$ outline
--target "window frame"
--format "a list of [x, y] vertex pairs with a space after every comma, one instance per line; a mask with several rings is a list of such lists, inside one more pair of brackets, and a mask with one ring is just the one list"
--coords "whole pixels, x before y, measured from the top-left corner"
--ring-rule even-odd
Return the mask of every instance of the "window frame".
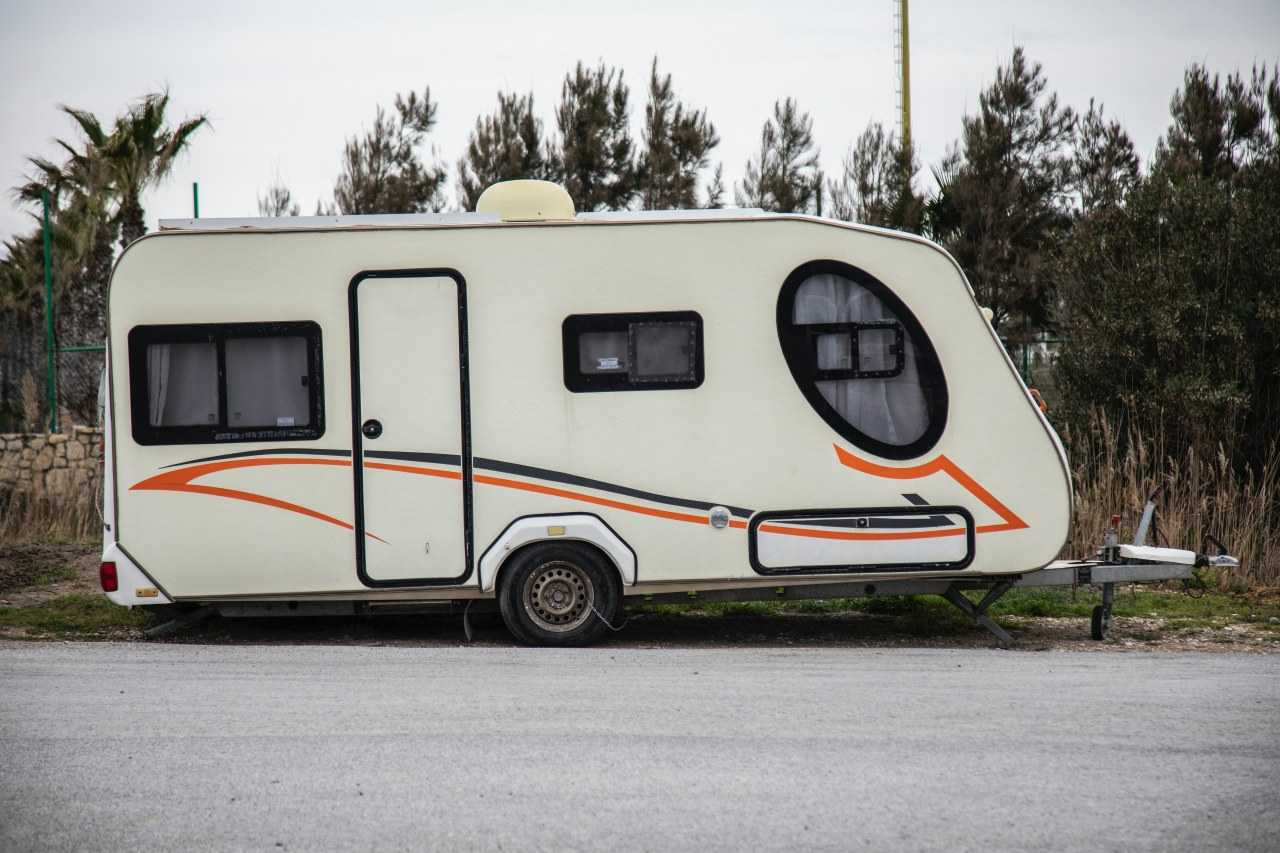
[[[695, 311], [660, 311], [648, 312], [577, 314], [567, 316], [562, 323], [563, 380], [566, 388], [573, 393], [592, 393], [596, 392], [685, 390], [700, 387], [705, 380], [704, 339], [704, 325], [701, 315]], [[631, 372], [634, 359], [634, 342], [630, 330], [631, 324], [649, 324], [654, 323], [693, 324], [695, 341], [693, 365], [693, 375], [691, 379], [632, 378]], [[615, 373], [583, 373], [580, 367], [580, 338], [584, 333], [624, 332], [628, 334], [628, 369]]]
[[[219, 444], [240, 442], [307, 441], [320, 439], [325, 432], [322, 346], [320, 325], [313, 321], [275, 321], [271, 322], [191, 324], [155, 324], [136, 326], [128, 334], [131, 426], [135, 442], [144, 446], [194, 444]], [[233, 428], [228, 425], [226, 359], [226, 343], [230, 338], [303, 337], [307, 343], [307, 377], [309, 424], [304, 427], [283, 427]], [[211, 343], [216, 346], [218, 405], [218, 422], [211, 425], [153, 426], [149, 422], [149, 400], [147, 350], [152, 344]]]
[[[948, 386], [943, 368], [929, 336], [907, 305], [881, 281], [865, 271], [846, 263], [833, 260], [815, 260], [800, 265], [787, 276], [780, 290], [776, 310], [776, 322], [781, 349], [790, 373], [800, 391], [818, 415], [839, 435], [854, 446], [883, 458], [898, 460], [917, 458], [934, 448], [944, 431], [949, 411]], [[801, 285], [811, 277], [825, 274], [843, 277], [868, 290], [888, 308], [916, 348], [916, 365], [929, 419], [925, 432], [915, 441], [902, 445], [889, 444], [867, 435], [848, 422], [821, 394], [817, 382], [886, 378], [887, 371], [833, 371], [817, 369], [816, 332], [810, 330], [838, 326], [884, 326], [887, 321], [865, 324], [850, 323], [796, 324], [792, 322], [796, 295]], [[900, 357], [906, 365], [904, 349]]]
[[[971, 565], [975, 557], [976, 524], [972, 513], [964, 507], [957, 505], [934, 505], [925, 504], [896, 507], [864, 507], [781, 510], [754, 513], [748, 524], [748, 549], [749, 561], [754, 571], [760, 575], [834, 574], [869, 573], [907, 571], [961, 571]], [[958, 515], [964, 523], [965, 555], [958, 560], [927, 563], [911, 562], [890, 562], [847, 564], [805, 564], [794, 566], [766, 566], [760, 560], [758, 539], [761, 525], [772, 522], [785, 524], [796, 519], [857, 519], [866, 521], [874, 517], [896, 517], [905, 515], [945, 516]]]

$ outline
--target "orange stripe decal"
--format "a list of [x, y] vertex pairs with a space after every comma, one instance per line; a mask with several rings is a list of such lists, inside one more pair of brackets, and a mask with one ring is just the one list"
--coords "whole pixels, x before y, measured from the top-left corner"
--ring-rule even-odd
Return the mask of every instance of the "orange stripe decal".
[[705, 525], [709, 523], [707, 517], [659, 509], [593, 496], [558, 488], [485, 475], [476, 475], [473, 480], [478, 483], [528, 491], [552, 496], [580, 500], [585, 502], [665, 519]]
[[411, 466], [365, 461], [364, 468], [439, 477], [448, 479], [461, 480], [461, 473], [458, 471], [422, 468]]
[[[301, 505], [255, 493], [194, 483], [200, 477], [230, 469], [277, 465], [311, 465], [351, 467], [351, 460], [304, 457], [268, 457], [213, 461], [165, 471], [135, 484], [131, 490], [166, 491], [208, 495], [253, 503], [293, 512], [349, 530], [355, 529], [351, 523]], [[975, 533], [990, 533], [1028, 528], [1027, 524], [1015, 513], [943, 454], [923, 464], [904, 467], [892, 467], [862, 459], [834, 444], [838, 460], [844, 465], [865, 474], [890, 479], [918, 479], [937, 473], [948, 475], [1000, 518], [1002, 523], [977, 526]], [[562, 498], [668, 520], [708, 526], [708, 516], [652, 507], [552, 486], [484, 474], [474, 474], [474, 483]], [[964, 528], [954, 528], [897, 532], [854, 532], [802, 528], [783, 524], [765, 523], [759, 529], [770, 534], [853, 541], [898, 541], [956, 536], [964, 533]], [[460, 481], [462, 477], [460, 470], [383, 462], [365, 461], [364, 468]], [[743, 530], [749, 525], [744, 519], [730, 519], [729, 528]], [[366, 531], [368, 538], [384, 542], [380, 537]]]
[[946, 456], [940, 455], [931, 461], [918, 465], [898, 468], [879, 464], [855, 456], [837, 445], [833, 445], [838, 459], [844, 465], [860, 472], [880, 477], [894, 479], [917, 479], [937, 473], [945, 473], [1001, 518], [1003, 523], [977, 526], [975, 533], [992, 533], [1029, 528], [1028, 524]]
[[[472, 478], [475, 483], [525, 491], [570, 499], [665, 519], [705, 525], [709, 523], [708, 517], [653, 508], [554, 487], [476, 473]], [[436, 469], [402, 465], [366, 462], [365, 468], [378, 468], [406, 473], [457, 479], [461, 479], [460, 472], [444, 469]], [[732, 526], [745, 527], [745, 522], [735, 522]]]
[[[271, 465], [320, 465], [350, 467], [350, 462], [346, 460], [303, 458], [251, 458], [208, 463], [167, 471], [144, 480], [132, 486], [131, 490], [166, 491], [208, 495], [243, 501], [285, 510], [323, 521], [348, 530], [354, 530], [353, 524], [298, 504], [244, 491], [191, 483], [196, 478], [223, 470]], [[380, 542], [386, 541], [366, 530], [366, 536]]]

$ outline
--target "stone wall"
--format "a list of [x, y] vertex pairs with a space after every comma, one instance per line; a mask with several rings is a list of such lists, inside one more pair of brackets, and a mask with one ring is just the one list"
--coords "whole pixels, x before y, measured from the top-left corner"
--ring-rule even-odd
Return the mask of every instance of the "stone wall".
[[0, 434], [0, 490], [14, 489], [52, 495], [75, 495], [97, 490], [100, 486], [102, 455], [102, 430], [93, 427], [73, 426], [69, 432], [49, 434]]

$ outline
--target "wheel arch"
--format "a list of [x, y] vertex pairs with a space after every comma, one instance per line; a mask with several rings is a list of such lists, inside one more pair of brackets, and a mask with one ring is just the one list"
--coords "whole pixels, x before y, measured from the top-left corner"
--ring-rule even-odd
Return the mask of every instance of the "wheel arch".
[[633, 548], [599, 516], [591, 513], [524, 515], [512, 521], [487, 547], [478, 561], [481, 592], [493, 592], [502, 573], [516, 555], [527, 548], [541, 543], [577, 542], [591, 547], [602, 555], [618, 574], [623, 587], [636, 584], [638, 573], [638, 558]]

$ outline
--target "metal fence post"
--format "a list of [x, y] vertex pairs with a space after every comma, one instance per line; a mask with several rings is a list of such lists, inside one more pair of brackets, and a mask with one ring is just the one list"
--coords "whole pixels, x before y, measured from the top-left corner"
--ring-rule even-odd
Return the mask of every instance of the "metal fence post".
[[49, 429], [51, 433], [58, 431], [58, 411], [56, 369], [56, 353], [57, 349], [52, 284], [50, 208], [50, 197], [47, 189], [42, 191], [43, 217], [43, 246], [46, 342], [46, 400], [49, 407]]

